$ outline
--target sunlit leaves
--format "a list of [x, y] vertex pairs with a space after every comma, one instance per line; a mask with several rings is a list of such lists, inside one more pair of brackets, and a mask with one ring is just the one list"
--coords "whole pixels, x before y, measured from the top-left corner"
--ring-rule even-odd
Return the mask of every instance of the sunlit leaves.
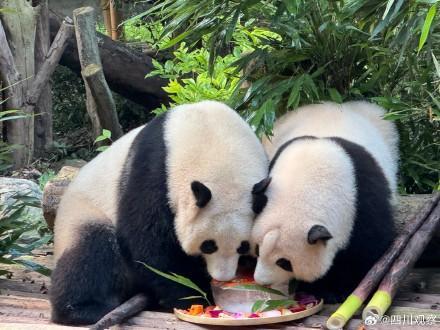
[[436, 13], [436, 4], [435, 4], [430, 7], [430, 8], [427, 13], [422, 29], [418, 47], [418, 51], [420, 51], [425, 43], [428, 37], [429, 32]]

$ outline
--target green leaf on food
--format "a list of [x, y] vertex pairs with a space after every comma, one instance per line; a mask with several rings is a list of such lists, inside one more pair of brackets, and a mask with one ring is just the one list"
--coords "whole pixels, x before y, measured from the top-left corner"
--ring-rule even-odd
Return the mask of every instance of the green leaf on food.
[[204, 297], [202, 296], [189, 296], [185, 297], [179, 298], [179, 300], [184, 300], [199, 299], [204, 299]]
[[278, 290], [266, 287], [261, 285], [255, 284], [242, 284], [236, 286], [226, 287], [223, 289], [234, 290], [242, 290], [255, 291], [259, 291], [278, 295], [282, 296], [286, 296], [285, 294]]
[[281, 308], [286, 308], [291, 307], [297, 305], [297, 301], [289, 299], [285, 299], [283, 300], [257, 300], [252, 307], [252, 312], [264, 312]]

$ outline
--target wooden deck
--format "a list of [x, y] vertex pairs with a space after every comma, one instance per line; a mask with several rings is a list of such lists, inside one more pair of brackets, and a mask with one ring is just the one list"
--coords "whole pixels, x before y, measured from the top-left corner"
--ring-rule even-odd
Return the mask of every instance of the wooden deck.
[[[362, 324], [359, 315], [349, 323], [346, 329], [368, 329], [375, 330], [390, 329], [413, 330], [429, 328], [434, 329], [440, 329], [440, 268], [420, 268], [413, 271], [402, 284], [401, 290], [392, 307], [388, 312], [388, 316], [382, 323], [366, 326]], [[14, 274], [10, 280], [0, 276], [0, 329], [28, 330], [73, 329], [82, 329], [80, 328], [66, 327], [50, 324], [50, 306], [48, 302], [49, 278], [23, 269], [17, 266], [9, 267]], [[173, 314], [169, 313], [145, 311], [132, 318], [122, 325], [113, 328], [130, 330], [141, 329], [180, 329], [185, 330], [208, 329], [220, 329], [220, 327], [199, 326], [176, 320]], [[287, 330], [316, 329], [323, 328], [327, 317], [336, 309], [336, 305], [325, 305], [324, 309], [318, 314], [302, 320], [275, 325], [262, 326], [257, 329], [283, 329]], [[52, 267], [52, 257], [50, 247], [38, 253], [34, 261]], [[251, 327], [242, 327], [242, 329], [251, 329]]]

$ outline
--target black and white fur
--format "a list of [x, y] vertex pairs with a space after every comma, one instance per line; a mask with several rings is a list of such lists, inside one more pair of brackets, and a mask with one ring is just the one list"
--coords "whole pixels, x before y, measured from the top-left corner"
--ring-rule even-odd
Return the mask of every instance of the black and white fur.
[[294, 278], [301, 281], [299, 289], [312, 293], [324, 298], [328, 303], [341, 301], [352, 291], [371, 267], [386, 250], [394, 239], [394, 229], [392, 217], [392, 205], [395, 191], [398, 156], [397, 149], [398, 136], [394, 124], [381, 118], [385, 112], [380, 107], [364, 102], [350, 102], [339, 105], [332, 103], [305, 106], [283, 116], [276, 122], [272, 139], [266, 139], [264, 143], [271, 160], [269, 176], [264, 186], [253, 192], [260, 196], [262, 212], [257, 218], [253, 231], [253, 242], [258, 245], [259, 255], [254, 277], [261, 284], [280, 284]]
[[146, 269], [138, 260], [165, 272], [172, 272], [188, 277], [209, 293], [209, 275], [218, 280], [229, 280], [235, 276], [239, 255], [248, 252], [250, 235], [255, 215], [252, 209], [252, 186], [267, 175], [268, 160], [262, 146], [250, 128], [233, 110], [218, 102], [206, 101], [193, 104], [180, 106], [156, 118], [146, 125], [131, 131], [85, 166], [69, 186], [60, 203], [55, 225], [55, 252], [56, 266], [52, 276], [51, 298], [53, 322], [68, 324], [91, 324], [135, 294], [142, 293], [147, 296], [152, 309], [155, 301], [160, 306], [168, 308], [189, 303], [178, 299], [195, 295], [194, 291], [163, 278]]

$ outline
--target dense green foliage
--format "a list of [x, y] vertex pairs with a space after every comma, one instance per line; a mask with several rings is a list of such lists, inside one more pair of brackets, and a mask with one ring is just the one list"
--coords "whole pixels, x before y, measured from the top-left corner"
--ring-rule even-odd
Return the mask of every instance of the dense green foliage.
[[[161, 44], [162, 48], [176, 47], [174, 64], [156, 66], [162, 76], [170, 75], [170, 85], [166, 88], [176, 103], [204, 97], [212, 86], [196, 85], [198, 79], [209, 80], [206, 70], [213, 75], [211, 79], [216, 82], [216, 66], [226, 64], [231, 64], [225, 84], [226, 88], [217, 88], [219, 92], [207, 94], [214, 98], [225, 100], [241, 112], [259, 134], [270, 134], [274, 120], [284, 113], [304, 104], [328, 100], [339, 102], [355, 99], [368, 99], [388, 109], [387, 119], [397, 121], [401, 138], [401, 192], [428, 192], [439, 188], [440, 158], [440, 83], [440, 68], [436, 57], [440, 52], [440, 21], [436, 15], [437, 4], [435, 0], [404, 1], [400, 0], [351, 0], [347, 1], [295, 0], [247, 0], [243, 1], [199, 0], [167, 0], [160, 2], [149, 11], [137, 16], [135, 21], [146, 15], [155, 17], [155, 27], [162, 23], [165, 27], [161, 35], [171, 39]], [[259, 40], [245, 51], [237, 52], [235, 36], [243, 28], [250, 34], [257, 29], [267, 31], [266, 35], [254, 37]], [[196, 56], [202, 56], [205, 65], [202, 71], [194, 71], [194, 67], [202, 68], [196, 61]], [[189, 66], [190, 71], [176, 71], [173, 66], [181, 67]], [[238, 58], [233, 62], [227, 57], [232, 55]]]
[[[12, 155], [13, 151], [20, 147], [20, 146], [8, 144], [0, 138], [0, 174], [4, 172], [10, 168], [12, 163]], [[10, 120], [20, 119], [25, 117], [25, 115], [22, 111], [18, 110], [6, 110], [4, 111], [0, 111], [0, 124]], [[0, 100], [0, 105], [5, 102]], [[1, 93], [1, 88], [0, 91]]]
[[[39, 199], [30, 196], [25, 193], [17, 193], [7, 200], [6, 204], [0, 206], [0, 264], [20, 264], [45, 275], [50, 275], [50, 270], [28, 259], [28, 257], [32, 255], [32, 251], [48, 243], [52, 238], [52, 234], [47, 228], [43, 218], [39, 217], [35, 218], [35, 213], [28, 213], [29, 208], [41, 208], [41, 203]], [[9, 274], [9, 271], [0, 267], [0, 275]]]

